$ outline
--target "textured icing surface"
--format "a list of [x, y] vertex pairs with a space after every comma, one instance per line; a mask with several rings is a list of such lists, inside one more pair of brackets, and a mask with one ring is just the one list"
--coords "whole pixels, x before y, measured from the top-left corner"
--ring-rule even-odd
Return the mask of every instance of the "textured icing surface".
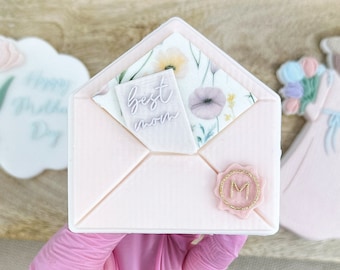
[[[245, 234], [273, 234], [278, 228], [278, 206], [280, 146], [280, 98], [269, 89], [180, 19], [173, 19], [157, 30], [103, 71], [74, 95], [71, 142], [73, 154], [72, 168], [78, 168], [70, 173], [71, 190], [70, 195], [70, 228], [78, 232], [208, 233]], [[142, 87], [143, 81], [165, 69], [172, 69], [188, 120], [187, 127], [197, 150], [190, 154], [154, 150], [138, 136], [141, 126], [136, 130], [138, 119], [131, 116], [142, 107], [148, 113], [141, 115], [152, 124], [141, 127], [151, 133], [147, 135], [151, 141], [159, 136], [171, 137], [178, 135], [178, 130], [166, 132], [165, 125], [177, 119], [168, 119], [161, 123], [156, 115], [179, 110], [169, 98], [171, 91], [160, 93], [158, 88], [162, 85], [162, 78], [158, 76], [156, 87], [149, 82]], [[219, 208], [219, 201], [214, 192], [217, 176], [235, 162], [247, 168], [253, 168], [263, 185], [263, 202], [261, 195], [245, 218]], [[240, 197], [244, 191], [250, 196], [254, 190], [237, 182], [233, 189]], [[91, 122], [85, 113], [87, 102], [92, 104]], [[180, 145], [187, 135], [183, 133], [175, 140]], [[140, 149], [136, 155], [123, 149]], [[105, 152], [104, 157], [95, 150], [97, 146]], [[96, 196], [85, 197], [92, 190], [96, 190]], [[162, 132], [151, 132], [154, 128], [163, 128]], [[139, 97], [137, 90], [146, 89]], [[90, 162], [80, 157], [91, 156]], [[94, 143], [90, 150], [86, 142]], [[116, 155], [116, 147], [123, 151]], [[99, 185], [92, 179], [100, 179]], [[109, 132], [113, 123], [116, 128]], [[95, 119], [102, 119], [97, 124]], [[82, 121], [86, 126], [81, 128]], [[114, 175], [116, 168], [119, 174]], [[122, 140], [127, 136], [131, 139]], [[122, 159], [121, 153], [126, 153]]]
[[191, 130], [172, 69], [147, 76], [116, 86], [116, 94], [118, 98], [123, 117], [126, 125], [133, 134], [138, 138], [152, 151], [188, 154], [194, 154], [197, 148], [193, 138]]
[[[339, 53], [340, 37], [330, 37], [322, 40], [321, 48], [327, 55], [328, 65], [321, 76], [315, 88], [309, 89], [311, 85], [304, 85], [304, 92], [315, 92], [315, 99], [307, 104], [303, 115], [307, 120], [304, 126], [282, 159], [281, 166], [281, 210], [280, 221], [282, 226], [305, 238], [317, 240], [340, 238], [340, 215], [339, 200], [340, 186], [339, 181], [335, 181], [340, 172], [340, 97], [339, 93], [340, 87], [340, 70], [336, 60]], [[309, 60], [303, 63], [304, 71], [309, 71], [310, 76], [315, 76], [316, 67], [322, 65]]]

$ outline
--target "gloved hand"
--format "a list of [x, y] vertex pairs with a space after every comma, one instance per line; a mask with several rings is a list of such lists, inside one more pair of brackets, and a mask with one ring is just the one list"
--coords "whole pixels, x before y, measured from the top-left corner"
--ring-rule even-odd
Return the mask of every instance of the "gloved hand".
[[144, 270], [162, 269], [167, 270], [199, 270], [226, 269], [231, 262], [237, 257], [239, 251], [246, 241], [247, 236], [211, 235], [205, 235], [203, 239], [197, 244], [192, 244], [193, 240], [198, 239], [199, 235], [155, 234], [85, 234], [73, 233], [65, 226], [50, 239], [40, 251], [34, 259], [30, 266], [30, 270], [99, 270], [135, 270], [139, 269]]

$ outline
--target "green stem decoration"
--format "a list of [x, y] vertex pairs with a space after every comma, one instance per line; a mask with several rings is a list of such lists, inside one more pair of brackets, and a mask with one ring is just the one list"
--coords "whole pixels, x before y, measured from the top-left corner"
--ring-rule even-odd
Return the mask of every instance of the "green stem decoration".
[[148, 56], [146, 60], [138, 70], [130, 79], [130, 81], [134, 79], [136, 75], [140, 72], [149, 60], [151, 57], [153, 53], [153, 51], [152, 49]]
[[252, 101], [254, 105], [255, 102], [254, 98], [252, 94], [252, 93], [249, 92], [248, 99], [249, 97]]
[[219, 133], [219, 121], [217, 116], [216, 119], [216, 128], [217, 126], [216, 130], [217, 128], [217, 133]]
[[121, 84], [122, 81], [127, 71], [128, 70], [126, 70], [122, 72], [119, 76], [117, 80], [119, 85], [120, 84]]
[[197, 68], [199, 68], [201, 57], [201, 51], [199, 51], [198, 59], [196, 58], [192, 48], [192, 44], [190, 42], [189, 44], [191, 53], [195, 61]]
[[315, 101], [317, 95], [319, 83], [319, 78], [317, 75], [310, 78], [304, 78], [302, 81], [302, 83], [304, 91], [303, 96], [300, 102], [300, 109], [299, 113], [302, 114], [305, 112], [305, 109], [308, 104]]
[[202, 80], [201, 85], [203, 85], [207, 75], [209, 68], [210, 64], [210, 60], [209, 59], [207, 66], [207, 67]]
[[8, 78], [2, 86], [1, 85], [0, 92], [0, 111], [1, 109], [6, 96], [8, 90], [14, 78], [13, 76], [9, 78]]

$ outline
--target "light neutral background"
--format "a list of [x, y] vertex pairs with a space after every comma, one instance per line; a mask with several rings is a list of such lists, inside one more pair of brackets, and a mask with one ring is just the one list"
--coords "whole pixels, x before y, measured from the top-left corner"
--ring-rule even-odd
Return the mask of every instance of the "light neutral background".
[[[334, 35], [340, 35], [340, 5], [338, 0], [287, 0], [283, 1], [269, 0], [256, 1], [248, 0], [208, 0], [177, 1], [173, 0], [151, 0], [137, 1], [103, 0], [99, 1], [83, 0], [36, 1], [20, 0], [9, 1], [0, 0], [0, 34], [17, 39], [29, 36], [35, 36], [45, 39], [61, 53], [73, 55], [83, 61], [93, 76], [169, 18], [175, 16], [181, 17], [270, 87], [276, 91], [281, 87], [275, 76], [276, 69], [285, 61], [299, 58], [305, 55], [313, 55], [321, 61], [326, 60], [319, 48], [319, 43], [322, 38]], [[0, 169], [0, 239], [31, 240], [45, 241], [67, 221], [67, 171], [47, 171], [34, 179], [23, 181], [12, 178]], [[245, 247], [241, 252], [241, 256], [254, 256], [334, 262], [340, 263], [340, 240], [332, 240], [317, 242], [304, 240], [282, 228], [278, 234], [268, 237], [250, 237]], [[282, 148], [285, 152], [304, 123], [302, 117], [283, 117], [282, 128]]]

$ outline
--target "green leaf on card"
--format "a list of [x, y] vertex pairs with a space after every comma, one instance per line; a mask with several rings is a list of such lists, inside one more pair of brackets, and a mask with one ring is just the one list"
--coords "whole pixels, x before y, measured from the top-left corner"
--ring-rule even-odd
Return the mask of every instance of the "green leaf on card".
[[13, 75], [12, 77], [8, 78], [5, 82], [0, 88], [0, 111], [1, 109], [6, 96], [8, 90], [14, 78]]
[[126, 70], [122, 72], [119, 76], [118, 81], [118, 83], [119, 85], [122, 81], [126, 73]]

